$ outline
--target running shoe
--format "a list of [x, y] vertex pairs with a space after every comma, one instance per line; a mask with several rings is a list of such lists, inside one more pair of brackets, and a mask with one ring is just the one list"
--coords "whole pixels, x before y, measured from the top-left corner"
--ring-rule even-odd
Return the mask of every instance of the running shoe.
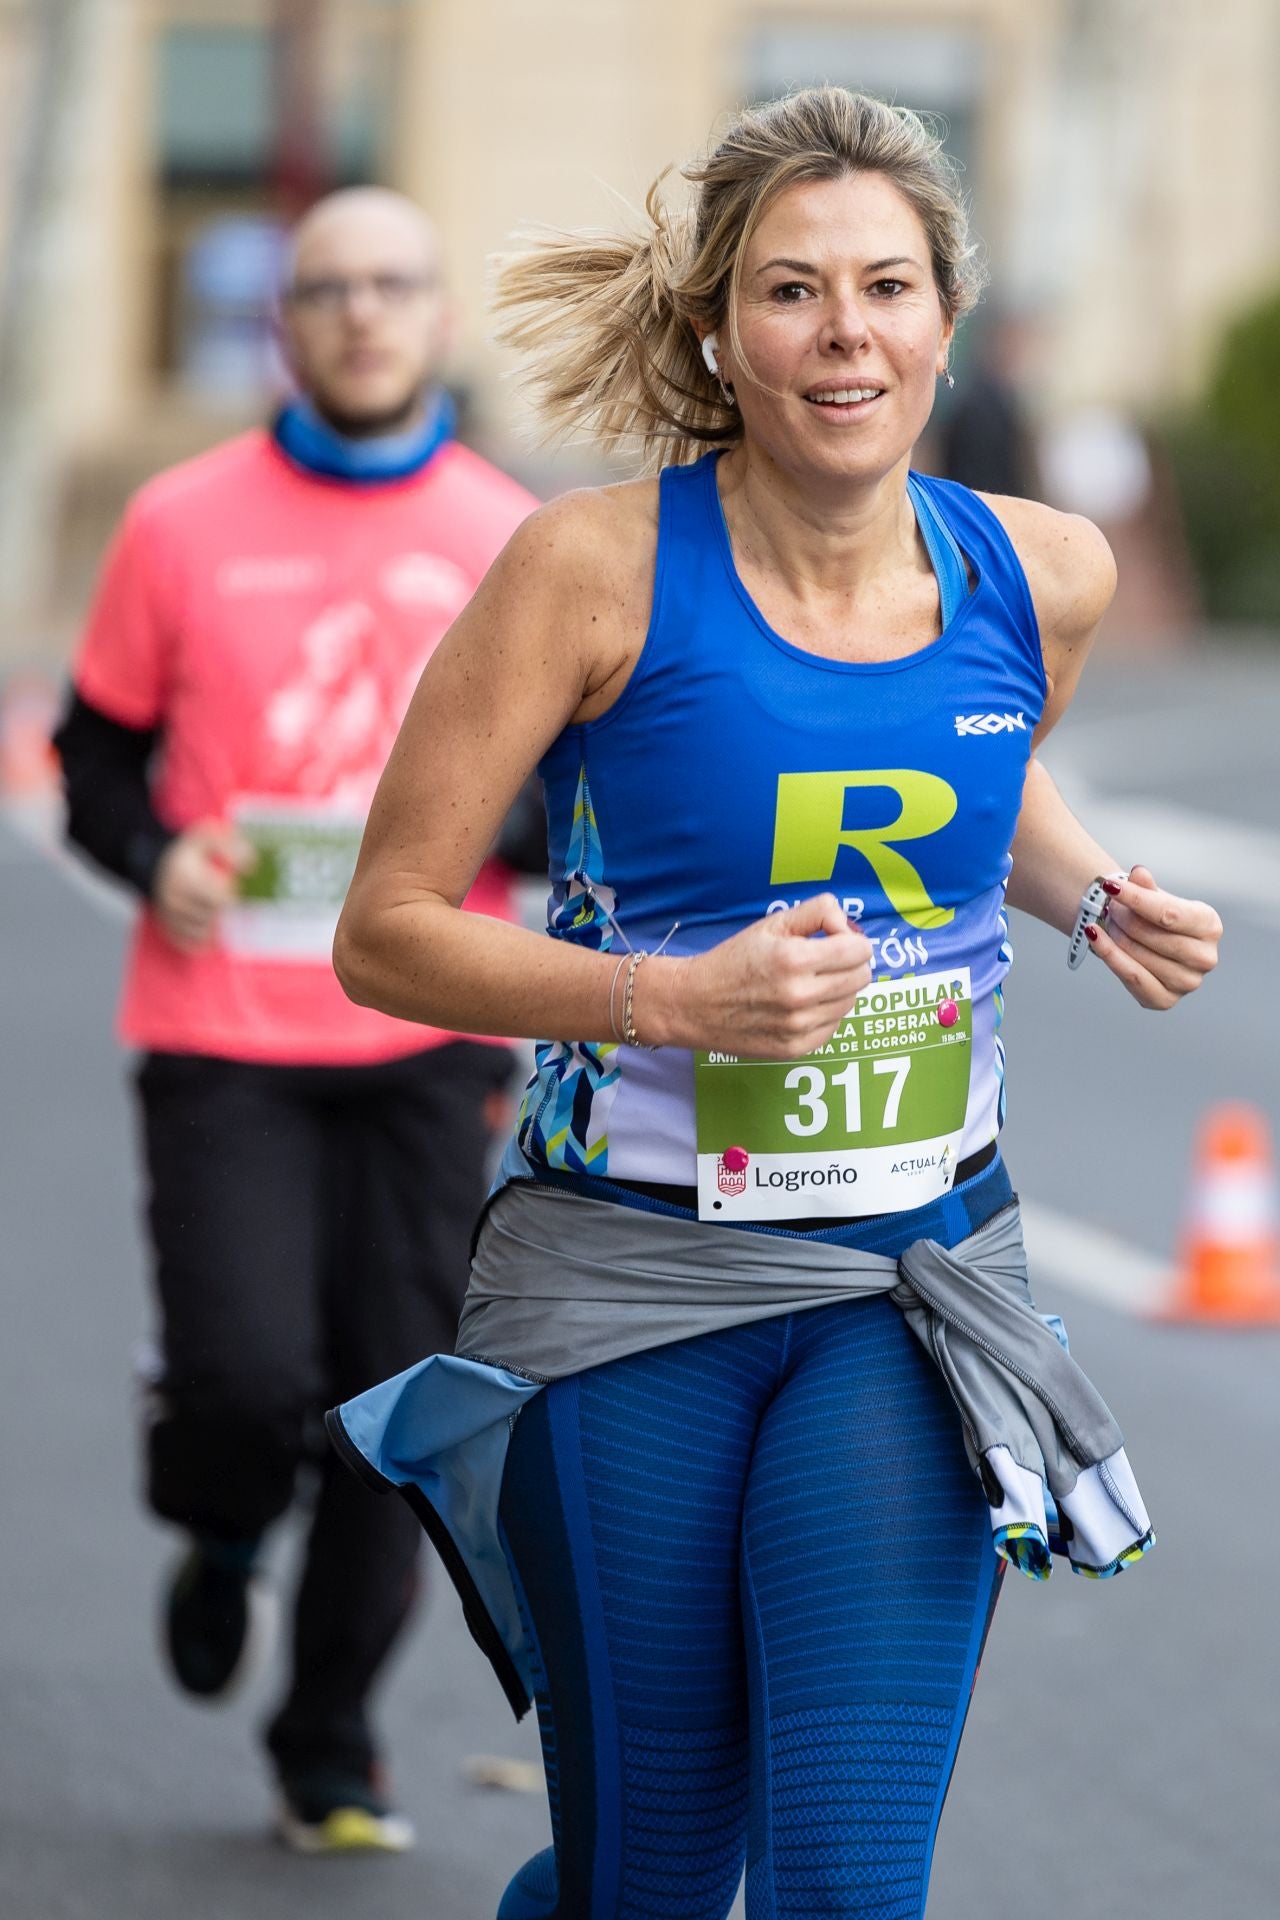
[[394, 1809], [379, 1786], [377, 1772], [362, 1774], [330, 1767], [282, 1770], [278, 1776], [279, 1796], [276, 1831], [289, 1849], [304, 1855], [327, 1855], [357, 1852], [404, 1852], [414, 1845], [415, 1835], [410, 1821]]
[[271, 1638], [276, 1614], [275, 1600], [254, 1576], [259, 1541], [226, 1542], [197, 1534], [174, 1570], [165, 1593], [162, 1624], [163, 1650], [177, 1684], [191, 1696], [209, 1701], [227, 1699], [261, 1663]]

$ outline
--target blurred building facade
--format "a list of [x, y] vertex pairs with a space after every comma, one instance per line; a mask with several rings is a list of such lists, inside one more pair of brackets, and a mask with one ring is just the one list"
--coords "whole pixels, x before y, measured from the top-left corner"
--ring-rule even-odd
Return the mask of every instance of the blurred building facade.
[[419, 198], [439, 219], [465, 314], [455, 369], [485, 443], [518, 463], [518, 403], [485, 336], [485, 261], [521, 223], [606, 224], [638, 204], [656, 172], [696, 151], [727, 109], [818, 79], [860, 86], [943, 115], [967, 177], [1003, 309], [1034, 316], [1041, 347], [1034, 405], [1044, 416], [1093, 403], [1141, 413], [1193, 392], [1223, 317], [1276, 274], [1280, 256], [1280, 144], [1273, 133], [1280, 76], [1280, 7], [1268, 0], [890, 0], [356, 0], [0, 0], [0, 443], [9, 453], [0, 493], [12, 532], [0, 535], [0, 658], [26, 647], [36, 609], [73, 614], [123, 493], [147, 472], [260, 413], [272, 367], [260, 290], [271, 272], [272, 223], [333, 183], [382, 179]]

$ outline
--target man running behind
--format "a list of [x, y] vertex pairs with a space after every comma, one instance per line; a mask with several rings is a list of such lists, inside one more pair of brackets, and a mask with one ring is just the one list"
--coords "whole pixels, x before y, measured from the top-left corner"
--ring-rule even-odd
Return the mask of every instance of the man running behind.
[[[422, 212], [394, 193], [361, 188], [321, 201], [293, 235], [281, 301], [282, 336], [300, 392], [275, 421], [156, 478], [132, 500], [107, 560], [77, 661], [70, 707], [59, 732], [73, 841], [143, 898], [123, 995], [121, 1038], [137, 1051], [161, 1344], [146, 1441], [150, 1506], [188, 1535], [164, 1602], [165, 1642], [174, 1677], [193, 1696], [221, 1698], [243, 1673], [254, 1637], [263, 1535], [291, 1504], [299, 1467], [314, 1461], [318, 1484], [294, 1611], [292, 1679], [264, 1734], [279, 1786], [281, 1834], [300, 1851], [408, 1846], [412, 1832], [385, 1796], [367, 1706], [370, 1689], [410, 1612], [419, 1527], [402, 1504], [369, 1497], [319, 1441], [322, 1408], [452, 1341], [490, 1136], [488, 1117], [512, 1067], [507, 1047], [354, 1007], [337, 987], [328, 952], [370, 798], [423, 664], [533, 501], [521, 487], [454, 441], [450, 402], [438, 383], [452, 322], [436, 239]], [[511, 873], [492, 859], [480, 870], [468, 904], [507, 918]]]

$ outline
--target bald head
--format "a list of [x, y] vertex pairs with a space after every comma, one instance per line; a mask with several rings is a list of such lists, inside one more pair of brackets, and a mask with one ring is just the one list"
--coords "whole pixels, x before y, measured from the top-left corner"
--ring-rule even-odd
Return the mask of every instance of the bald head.
[[340, 431], [360, 437], [403, 430], [420, 415], [450, 342], [453, 316], [444, 286], [438, 237], [430, 220], [413, 202], [388, 188], [362, 187], [335, 192], [312, 207], [296, 227], [286, 251], [281, 298], [282, 334], [298, 384]]
[[288, 240], [282, 279], [286, 290], [300, 277], [313, 272], [316, 259], [323, 265], [332, 250], [353, 243], [379, 246], [414, 270], [437, 277], [442, 273], [437, 231], [425, 212], [406, 196], [384, 187], [362, 186], [337, 191], [316, 202], [299, 221]]

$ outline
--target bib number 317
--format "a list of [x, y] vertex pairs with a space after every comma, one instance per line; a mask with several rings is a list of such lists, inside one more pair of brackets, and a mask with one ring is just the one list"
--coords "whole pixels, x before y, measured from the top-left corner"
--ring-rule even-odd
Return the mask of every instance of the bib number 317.
[[[826, 1132], [830, 1122], [830, 1110], [827, 1103], [828, 1087], [843, 1094], [843, 1123], [846, 1136], [856, 1136], [862, 1131], [861, 1062], [854, 1060], [829, 1077], [821, 1067], [809, 1065], [793, 1068], [786, 1074], [785, 1088], [796, 1090], [800, 1111], [784, 1113], [785, 1126], [796, 1136], [807, 1137]], [[877, 1077], [888, 1077], [891, 1083], [886, 1093], [882, 1117], [883, 1128], [890, 1131], [898, 1125], [903, 1087], [912, 1065], [911, 1055], [869, 1062], [871, 1073]]]
[[968, 970], [876, 983], [863, 992], [824, 1050], [797, 1063], [767, 1062], [730, 1054], [701, 1053], [695, 1057], [699, 1209], [703, 1218], [745, 1220], [890, 1212], [920, 1205], [950, 1188], [954, 1174], [967, 1106], [972, 1044], [972, 1005]]

